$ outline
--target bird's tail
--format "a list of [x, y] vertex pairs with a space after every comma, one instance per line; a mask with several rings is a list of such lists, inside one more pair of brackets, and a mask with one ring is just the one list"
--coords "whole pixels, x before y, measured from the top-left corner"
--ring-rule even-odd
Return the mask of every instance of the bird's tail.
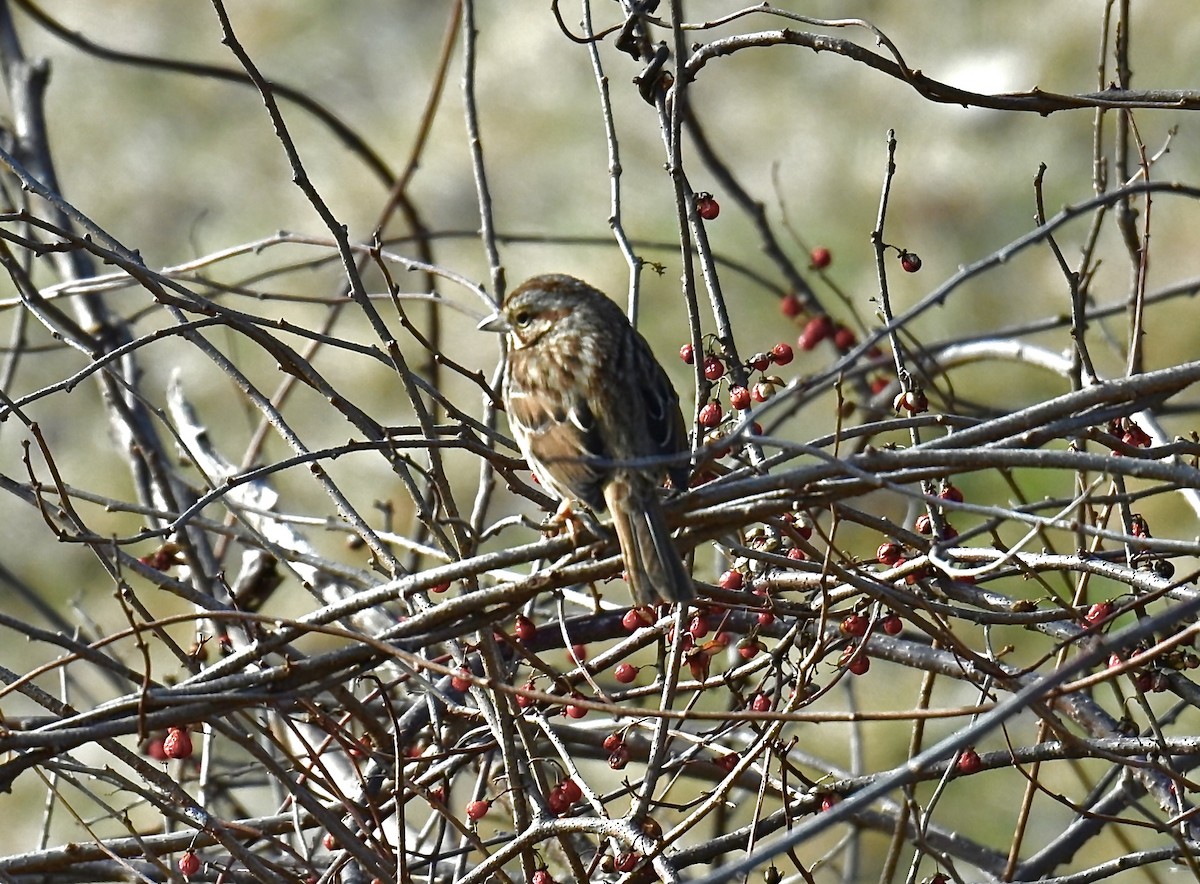
[[644, 488], [636, 488], [641, 483], [636, 479], [629, 483], [614, 479], [605, 486], [605, 495], [620, 545], [628, 581], [635, 604], [650, 605], [659, 601], [680, 602], [696, 598], [694, 585], [674, 544], [655, 488], [646, 481]]

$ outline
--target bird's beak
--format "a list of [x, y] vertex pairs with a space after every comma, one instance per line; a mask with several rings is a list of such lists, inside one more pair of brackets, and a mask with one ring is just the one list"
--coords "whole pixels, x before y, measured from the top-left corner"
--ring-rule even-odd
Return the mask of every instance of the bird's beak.
[[505, 333], [510, 332], [511, 328], [504, 316], [500, 313], [494, 313], [480, 322], [477, 327], [480, 330], [498, 333]]

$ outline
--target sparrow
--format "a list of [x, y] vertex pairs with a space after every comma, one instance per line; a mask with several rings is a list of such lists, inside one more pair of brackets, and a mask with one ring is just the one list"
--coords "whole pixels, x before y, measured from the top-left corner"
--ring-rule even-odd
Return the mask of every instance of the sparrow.
[[658, 490], [666, 476], [674, 488], [686, 488], [689, 473], [688, 438], [678, 396], [645, 339], [633, 328], [620, 307], [588, 283], [568, 275], [534, 276], [510, 292], [496, 313], [482, 321], [478, 328], [507, 335], [508, 351], [502, 394], [512, 433], [541, 485], [561, 501], [560, 515], [578, 501], [594, 512], [610, 511], [634, 602], [642, 606], [662, 600], [676, 602], [695, 598], [695, 588], [668, 530]]

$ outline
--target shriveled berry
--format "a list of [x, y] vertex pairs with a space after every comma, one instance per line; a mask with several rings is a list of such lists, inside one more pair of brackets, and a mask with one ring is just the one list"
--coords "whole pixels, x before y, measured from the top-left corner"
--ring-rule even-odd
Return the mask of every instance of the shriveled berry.
[[905, 251], [902, 251], [900, 255], [901, 268], [908, 273], [914, 273], [920, 270], [922, 265], [922, 260], [917, 254]]
[[794, 357], [794, 352], [792, 347], [786, 343], [780, 342], [773, 347], [771, 351], [771, 358], [774, 363], [781, 366], [790, 363]]
[[717, 380], [723, 376], [725, 372], [725, 365], [719, 357], [712, 355], [704, 357], [703, 366], [703, 373], [706, 379], [713, 381]]
[[722, 408], [720, 404], [714, 401], [710, 401], [703, 406], [699, 413], [698, 420], [700, 425], [707, 428], [713, 428], [720, 424], [722, 416]]
[[814, 247], [810, 253], [810, 266], [814, 269], [823, 269], [831, 265], [832, 257], [830, 250], [825, 247]]
[[903, 557], [903, 549], [900, 544], [893, 541], [887, 541], [879, 545], [876, 555], [879, 562], [885, 565], [893, 566]]
[[717, 201], [710, 193], [704, 192], [696, 193], [695, 200], [697, 214], [703, 219], [707, 221], [711, 221], [718, 217], [720, 211], [720, 207]]
[[626, 661], [617, 665], [614, 670], [614, 678], [619, 682], [623, 684], [627, 684], [631, 683], [636, 679], [639, 669]]
[[762, 381], [754, 384], [751, 395], [754, 400], [758, 402], [765, 402], [773, 396], [774, 388], [772, 384], [766, 381]]
[[612, 750], [608, 758], [608, 764], [611, 769], [616, 770], [620, 770], [624, 768], [631, 759], [631, 755], [630, 751], [623, 741], [616, 748]]
[[688, 343], [681, 346], [679, 352], [680, 357], [685, 363], [690, 365], [694, 363], [694, 348], [692, 344]]
[[189, 758], [193, 753], [193, 744], [187, 728], [171, 727], [163, 741], [163, 753], [168, 758], [177, 760]]

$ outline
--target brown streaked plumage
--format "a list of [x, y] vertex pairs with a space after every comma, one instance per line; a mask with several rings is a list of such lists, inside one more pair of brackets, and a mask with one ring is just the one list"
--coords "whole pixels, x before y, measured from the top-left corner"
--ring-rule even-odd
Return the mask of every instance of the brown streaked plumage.
[[688, 439], [676, 392], [645, 341], [614, 302], [583, 281], [566, 275], [543, 275], [528, 280], [509, 294], [498, 313], [481, 323], [480, 328], [508, 334], [509, 351], [503, 394], [511, 428], [525, 457], [544, 487], [564, 502], [579, 500], [595, 511], [610, 509], [635, 603], [648, 604], [658, 600], [681, 601], [695, 597], [694, 587], [672, 542], [657, 491], [665, 474], [676, 488], [686, 487]]

